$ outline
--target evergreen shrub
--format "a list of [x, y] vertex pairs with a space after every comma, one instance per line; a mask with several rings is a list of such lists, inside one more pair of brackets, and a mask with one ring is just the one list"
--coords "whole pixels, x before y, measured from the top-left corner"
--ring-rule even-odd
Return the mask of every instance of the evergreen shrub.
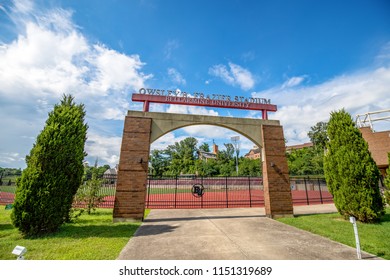
[[327, 151], [324, 160], [324, 166], [325, 176], [329, 190], [333, 196], [335, 205], [340, 213], [346, 218], [353, 216], [359, 221], [368, 223], [378, 221], [384, 213], [384, 207], [382, 197], [380, 193], [379, 185], [380, 173], [368, 149], [368, 145], [361, 133], [353, 121], [349, 113], [343, 109], [337, 112], [332, 112], [327, 130], [329, 139], [327, 146]]
[[21, 233], [27, 236], [34, 236], [57, 231], [62, 224], [69, 220], [73, 199], [81, 183], [83, 172], [83, 160], [85, 156], [84, 148], [88, 126], [84, 124], [85, 110], [83, 104], [75, 105], [72, 95], [64, 95], [60, 103], [55, 105], [53, 111], [50, 112], [44, 128], [37, 137], [36, 141], [26, 159], [27, 166], [18, 182], [12, 215], [11, 216], [13, 223]]

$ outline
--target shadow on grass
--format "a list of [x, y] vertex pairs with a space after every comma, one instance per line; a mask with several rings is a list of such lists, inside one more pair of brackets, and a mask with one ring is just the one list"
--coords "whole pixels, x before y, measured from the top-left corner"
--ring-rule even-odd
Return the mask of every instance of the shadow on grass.
[[[335, 215], [335, 218], [340, 218], [346, 221], [348, 221], [348, 219], [344, 219], [344, 217], [338, 213], [310, 213], [308, 214], [294, 214], [294, 217], [308, 217], [312, 216], [315, 217], [321, 215], [327, 215], [332, 216], [330, 215]], [[387, 210], [387, 211], [381, 219], [381, 220], [376, 223], [371, 223], [374, 224], [383, 224], [390, 223], [390, 210]]]
[[67, 224], [62, 226], [58, 232], [37, 237], [31, 237], [26, 239], [43, 239], [70, 238], [79, 239], [95, 237], [102, 238], [114, 238], [123, 237], [128, 238], [132, 237], [139, 226], [138, 224], [128, 224], [106, 225], [82, 225], [82, 226], [75, 224]]
[[112, 217], [108, 218], [104, 220], [101, 220], [103, 219], [98, 217], [94, 214], [89, 217], [88, 216], [88, 220], [83, 219], [79, 219], [77, 218], [74, 220], [68, 223], [65, 224], [68, 225], [81, 225], [79, 224], [85, 225], [97, 223], [112, 223]]
[[14, 229], [14, 226], [11, 224], [0, 224], [0, 231], [5, 230], [9, 230]]
[[380, 224], [385, 223], [390, 223], [390, 213], [389, 209], [385, 215], [384, 215], [380, 221]]

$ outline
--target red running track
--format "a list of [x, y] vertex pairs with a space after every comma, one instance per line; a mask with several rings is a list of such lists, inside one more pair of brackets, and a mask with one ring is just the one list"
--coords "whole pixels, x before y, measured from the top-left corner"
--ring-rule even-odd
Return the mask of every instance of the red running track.
[[[215, 208], [254, 207], [264, 207], [264, 192], [259, 190], [253, 190], [250, 197], [248, 191], [236, 190], [227, 192], [206, 192], [201, 198], [195, 197], [190, 193], [177, 193], [175, 198], [175, 194], [150, 194], [146, 199], [146, 207], [152, 209], [161, 208], [159, 209], [170, 208]], [[332, 195], [328, 192], [310, 191], [303, 191], [293, 190], [292, 193], [293, 205], [308, 205], [333, 203]], [[14, 194], [12, 193], [0, 192], [0, 205], [12, 204], [14, 200]], [[115, 196], [105, 196], [104, 201], [98, 206], [102, 208], [113, 208], [114, 206]]]

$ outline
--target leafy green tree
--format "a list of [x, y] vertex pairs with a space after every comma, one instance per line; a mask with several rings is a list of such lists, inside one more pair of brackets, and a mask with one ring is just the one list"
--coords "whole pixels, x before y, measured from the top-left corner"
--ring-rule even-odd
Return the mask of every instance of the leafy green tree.
[[239, 160], [239, 176], [262, 176], [262, 170], [261, 166], [260, 159], [251, 159], [243, 157], [242, 156]]
[[35, 143], [26, 159], [27, 166], [18, 182], [12, 215], [13, 224], [25, 235], [30, 236], [43, 234], [57, 231], [62, 224], [70, 219], [70, 211], [74, 197], [81, 183], [84, 171], [83, 160], [85, 156], [84, 148], [88, 126], [84, 123], [85, 113], [84, 104], [74, 104], [74, 98], [70, 95], [64, 95], [60, 103], [55, 105], [53, 111], [50, 112], [44, 128], [38, 136]]
[[312, 147], [306, 147], [306, 148], [294, 150], [288, 153], [286, 153], [289, 170], [290, 175], [296, 175], [300, 176], [307, 175], [323, 175], [323, 159], [324, 155], [323, 151], [320, 152]]
[[[173, 145], [169, 145], [166, 149], [161, 151], [157, 150], [152, 151], [150, 158], [150, 162], [152, 166], [153, 175], [160, 176], [164, 175], [175, 176], [182, 174], [196, 174], [200, 176], [229, 176], [236, 175], [235, 166], [234, 146], [230, 143], [224, 144], [225, 149], [219, 150], [216, 159], [210, 158], [206, 159], [198, 159], [197, 154], [198, 150], [209, 151], [209, 147], [207, 143], [204, 143], [197, 148], [197, 140], [191, 136], [179, 142], [177, 142]], [[252, 160], [240, 157], [239, 162], [240, 167], [239, 170], [239, 176], [261, 176], [261, 167], [260, 160]]]
[[10, 185], [14, 182], [20, 177], [21, 173], [21, 169], [11, 168], [4, 168], [0, 167], [0, 186], [5, 184]]
[[217, 155], [217, 159], [219, 164], [219, 175], [224, 176], [228, 176], [235, 175], [235, 162], [234, 151], [234, 147], [232, 143], [224, 143], [225, 149], [226, 150], [219, 150]]
[[206, 152], [210, 152], [210, 148], [208, 143], [203, 143], [203, 144], [199, 146], [199, 150]]
[[193, 170], [194, 163], [197, 158], [197, 140], [193, 137], [188, 137], [181, 141], [177, 142], [173, 145], [168, 146], [164, 153], [167, 155], [170, 161], [170, 164], [166, 173], [170, 175], [174, 175], [187, 174], [191, 172], [191, 168]]
[[164, 153], [164, 151], [157, 150], [153, 150], [151, 154], [150, 161], [152, 169], [152, 175], [161, 177], [168, 169], [169, 165], [169, 159]]
[[89, 166], [85, 167], [84, 170], [84, 176], [83, 180], [86, 181], [92, 179], [94, 172], [97, 179], [98, 177], [99, 179], [103, 178], [104, 172], [109, 169], [110, 169], [110, 166], [108, 165], [98, 166], [96, 165], [91, 167]]
[[86, 181], [82, 186], [80, 186], [76, 194], [74, 201], [77, 205], [82, 206], [86, 209], [88, 215], [95, 211], [98, 206], [104, 199], [105, 195], [100, 193], [101, 188], [102, 186], [103, 180], [98, 178], [98, 169], [95, 169], [90, 180]]
[[0, 167], [0, 175], [2, 174], [4, 176], [20, 176], [22, 172], [20, 168], [16, 169], [18, 168], [4, 168]]
[[232, 159], [231, 161], [219, 164], [219, 171], [220, 169], [219, 175], [222, 176], [231, 176], [236, 175], [235, 170], [235, 163]]
[[219, 165], [217, 160], [216, 159], [200, 160], [201, 159], [197, 160], [195, 164], [196, 168], [196, 171], [199, 176], [215, 176], [219, 175]]
[[234, 160], [234, 147], [232, 143], [225, 143], [224, 146], [225, 146], [225, 150], [220, 150], [217, 155], [218, 160], [222, 162], [222, 163], [226, 163], [231, 161]]
[[327, 185], [334, 198], [335, 205], [340, 213], [346, 218], [353, 216], [360, 221], [365, 222], [374, 222], [380, 219], [384, 212], [383, 203], [379, 188], [379, 180], [380, 176], [379, 171], [368, 149], [368, 144], [363, 138], [360, 131], [355, 125], [350, 115], [344, 109], [337, 112], [332, 112], [327, 131], [329, 137], [329, 141], [327, 145], [327, 153], [324, 159], [324, 168]]
[[326, 147], [326, 145], [328, 141], [327, 129], [328, 123], [326, 122], [319, 122], [314, 126], [312, 126], [310, 131], [308, 132], [308, 136], [316, 149], [324, 151]]
[[287, 159], [289, 170], [290, 175], [307, 175], [312, 173], [312, 169], [310, 165], [310, 155], [308, 152], [308, 148], [306, 148], [302, 149], [292, 150], [291, 152], [287, 153]]

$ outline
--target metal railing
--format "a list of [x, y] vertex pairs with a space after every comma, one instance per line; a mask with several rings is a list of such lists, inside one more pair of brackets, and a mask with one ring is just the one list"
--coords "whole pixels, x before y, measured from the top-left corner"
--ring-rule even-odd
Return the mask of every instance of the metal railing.
[[[356, 123], [359, 128], [362, 127], [370, 127], [374, 132], [373, 123], [373, 122], [386, 120], [389, 121], [390, 119], [390, 109], [385, 109], [387, 110], [382, 110], [378, 111], [370, 112], [364, 114], [360, 114], [356, 115]], [[377, 117], [372, 117], [375, 116]]]
[[[148, 177], [145, 202], [146, 208], [222, 208], [245, 207], [264, 207], [264, 200], [263, 181], [261, 177], [206, 177], [188, 176], [186, 177], [177, 176], [173, 177]], [[293, 204], [296, 205], [308, 205], [329, 203], [333, 203], [333, 199], [326, 186], [326, 181], [322, 178], [296, 177], [291, 177], [290, 182]], [[114, 208], [117, 174], [109, 174], [103, 176], [102, 184], [98, 194], [104, 196], [103, 200], [98, 206], [102, 208]], [[0, 186], [0, 204], [9, 204], [13, 202], [16, 186]], [[198, 185], [203, 187], [203, 193], [201, 196], [193, 194], [193, 185]]]

